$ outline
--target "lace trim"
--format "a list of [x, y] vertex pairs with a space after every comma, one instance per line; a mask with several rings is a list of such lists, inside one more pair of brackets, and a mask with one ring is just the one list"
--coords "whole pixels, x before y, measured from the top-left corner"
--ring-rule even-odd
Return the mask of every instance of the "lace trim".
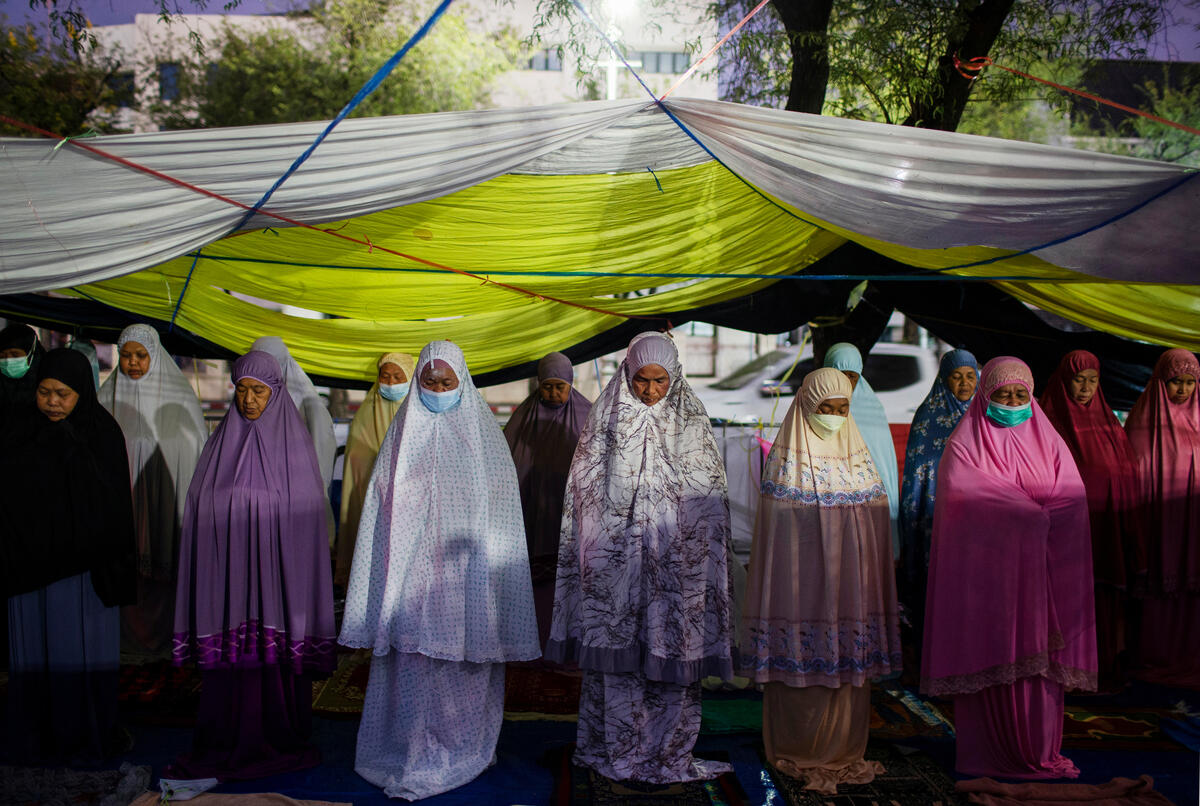
[[1051, 645], [1048, 650], [1021, 659], [1013, 663], [997, 665], [977, 672], [936, 678], [923, 676], [921, 682], [921, 692], [931, 696], [949, 696], [975, 693], [989, 687], [1012, 684], [1021, 679], [1038, 676], [1043, 676], [1069, 690], [1095, 691], [1097, 687], [1097, 673], [1064, 665], [1050, 660], [1050, 652], [1061, 650], [1064, 646], [1061, 634], [1053, 634], [1051, 638]]
[[205, 636], [195, 636], [190, 633], [176, 633], [173, 637], [173, 660], [175, 665], [181, 665], [192, 659], [202, 668], [256, 667], [265, 664], [289, 664], [297, 674], [309, 671], [332, 672], [336, 665], [336, 643], [334, 638], [306, 637], [300, 640], [289, 640], [285, 631], [259, 624], [256, 620], [249, 620], [236, 628]]

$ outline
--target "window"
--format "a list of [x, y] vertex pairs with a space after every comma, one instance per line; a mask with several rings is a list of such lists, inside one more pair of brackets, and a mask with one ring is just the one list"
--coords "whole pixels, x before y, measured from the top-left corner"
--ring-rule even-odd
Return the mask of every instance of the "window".
[[539, 71], [562, 71], [562, 63], [556, 48], [540, 50], [530, 58], [528, 69]]
[[776, 350], [754, 359], [718, 381], [710, 385], [713, 389], [734, 390], [742, 388], [753, 380], [756, 376], [770, 365], [787, 357], [788, 353], [780, 350]]
[[920, 369], [916, 356], [873, 354], [866, 357], [863, 374], [876, 392], [888, 392], [904, 388], [920, 381], [921, 377]]
[[179, 95], [180, 64], [176, 63], [158, 63], [159, 85], [159, 96], [162, 101], [173, 101], [178, 99]]
[[684, 52], [643, 52], [630, 54], [631, 59], [640, 59], [642, 64], [641, 72], [645, 73], [680, 74], [686, 71], [690, 64], [690, 56]]
[[128, 108], [134, 99], [136, 87], [134, 73], [130, 71], [115, 74], [107, 80], [108, 87], [113, 94], [113, 103], [119, 108]]

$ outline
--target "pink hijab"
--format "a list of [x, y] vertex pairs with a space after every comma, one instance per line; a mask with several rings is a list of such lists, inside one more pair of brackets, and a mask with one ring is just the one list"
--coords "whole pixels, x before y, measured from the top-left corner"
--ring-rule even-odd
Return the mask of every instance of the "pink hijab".
[[1172, 349], [1165, 352], [1157, 362], [1150, 382], [1133, 407], [1125, 427], [1137, 461], [1147, 513], [1149, 586], [1152, 593], [1172, 594], [1181, 590], [1200, 591], [1200, 547], [1196, 535], [1200, 522], [1200, 390], [1182, 404], [1171, 403], [1167, 395], [1166, 380], [1188, 373], [1200, 381], [1200, 364], [1194, 354], [1182, 349]]
[[[926, 614], [922, 690], [933, 695], [970, 694], [991, 686], [1011, 684], [1020, 679], [1041, 676], [1069, 688], [1095, 689], [1097, 670], [1091, 551], [1086, 493], [1071, 452], [1032, 396], [1033, 384], [1030, 368], [1017, 358], [1000, 356], [983, 367], [978, 392], [949, 440], [939, 466]], [[997, 388], [1017, 382], [1030, 391], [1033, 417], [1018, 426], [1002, 427], [985, 416], [990, 396]]]

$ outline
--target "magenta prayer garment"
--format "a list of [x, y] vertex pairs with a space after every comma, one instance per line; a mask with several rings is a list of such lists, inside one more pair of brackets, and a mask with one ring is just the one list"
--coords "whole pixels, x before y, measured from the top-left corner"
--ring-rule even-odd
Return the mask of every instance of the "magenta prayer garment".
[[1134, 456], [1125, 431], [1107, 403], [1100, 384], [1087, 404], [1081, 404], [1074, 399], [1069, 387], [1071, 380], [1086, 370], [1100, 371], [1099, 359], [1089, 351], [1077, 350], [1066, 354], [1049, 380], [1040, 401], [1043, 411], [1065, 441], [1075, 460], [1087, 491], [1097, 612], [1097, 635], [1101, 675], [1115, 683], [1120, 673], [1118, 655], [1125, 647], [1124, 590], [1145, 568], [1143, 530], [1138, 511], [1139, 492]]
[[293, 673], [328, 673], [335, 667], [335, 633], [324, 484], [311, 438], [287, 390], [277, 361], [267, 353], [252, 350], [233, 363], [233, 383], [247, 377], [269, 386], [272, 395], [257, 420], [246, 419], [233, 404], [203, 450], [188, 492], [180, 550], [174, 655], [176, 665], [194, 659], [202, 669], [253, 668], [273, 664], [286, 665]]
[[1200, 686], [1200, 470], [1200, 393], [1194, 389], [1186, 401], [1171, 402], [1166, 384], [1170, 379], [1186, 375], [1200, 381], [1200, 364], [1194, 354], [1180, 348], [1166, 351], [1156, 364], [1152, 378], [1131, 412], [1125, 426], [1137, 461], [1142, 490], [1147, 536], [1147, 575], [1144, 586], [1140, 630], [1140, 660], [1146, 668], [1136, 673], [1143, 679], [1174, 685]]
[[947, 444], [940, 463], [928, 590], [921, 690], [934, 695], [968, 694], [1038, 675], [1067, 688], [1095, 689], [1097, 676], [1091, 548], [1086, 491], [1069, 448], [1034, 400], [1031, 419], [1012, 427], [999, 426], [985, 415], [991, 394], [1004, 384], [1019, 383], [1032, 393], [1033, 383], [1028, 367], [1017, 358], [1003, 357], [991, 360], [983, 369], [978, 393]]
[[1181, 349], [1165, 351], [1157, 362], [1151, 380], [1131, 411], [1125, 427], [1139, 467], [1147, 509], [1150, 536], [1148, 541], [1149, 589], [1155, 593], [1171, 594], [1184, 590], [1200, 594], [1200, 393], [1194, 391], [1186, 402], [1176, 404], [1169, 400], [1166, 382], [1179, 375], [1189, 375], [1200, 382], [1200, 363], [1192, 353]]

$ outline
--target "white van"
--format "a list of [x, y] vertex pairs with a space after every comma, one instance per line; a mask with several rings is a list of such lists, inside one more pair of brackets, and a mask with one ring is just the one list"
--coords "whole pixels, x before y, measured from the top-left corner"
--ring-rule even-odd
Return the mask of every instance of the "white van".
[[[711, 418], [742, 424], [777, 425], [785, 415], [806, 374], [814, 370], [812, 346], [808, 343], [801, 354], [796, 346], [780, 347], [749, 362], [723, 378], [706, 385], [697, 384], [694, 388]], [[887, 413], [889, 422], [907, 425], [911, 423], [917, 409], [928, 393], [937, 374], [938, 358], [933, 349], [907, 344], [880, 342], [875, 345], [865, 359], [863, 374], [877, 394]]]

